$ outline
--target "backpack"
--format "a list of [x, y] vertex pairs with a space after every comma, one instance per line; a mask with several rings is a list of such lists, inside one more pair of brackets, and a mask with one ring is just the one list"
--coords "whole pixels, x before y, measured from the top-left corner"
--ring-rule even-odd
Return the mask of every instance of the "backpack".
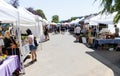
[[37, 48], [38, 45], [37, 40], [34, 38], [34, 43]]

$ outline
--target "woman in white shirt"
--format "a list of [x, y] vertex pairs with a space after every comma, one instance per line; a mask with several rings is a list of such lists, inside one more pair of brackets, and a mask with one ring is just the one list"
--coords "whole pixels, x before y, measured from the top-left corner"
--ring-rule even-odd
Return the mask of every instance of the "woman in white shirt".
[[80, 33], [81, 29], [79, 25], [77, 25], [74, 30], [75, 35], [76, 39], [76, 42], [79, 42]]
[[28, 29], [26, 31], [28, 35], [29, 48], [30, 48], [31, 53], [32, 57], [32, 61], [31, 62], [37, 61], [37, 60], [36, 47], [34, 43], [34, 36], [31, 31], [32, 30]]

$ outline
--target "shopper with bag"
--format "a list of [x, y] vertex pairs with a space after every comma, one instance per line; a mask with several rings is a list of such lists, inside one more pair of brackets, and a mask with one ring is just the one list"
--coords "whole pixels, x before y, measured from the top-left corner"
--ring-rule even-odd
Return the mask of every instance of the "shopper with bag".
[[26, 31], [28, 35], [28, 40], [30, 51], [31, 51], [32, 59], [31, 63], [36, 62], [34, 61], [38, 61], [37, 60], [36, 47], [34, 43], [34, 35], [33, 35], [31, 30], [29, 29], [26, 30]]

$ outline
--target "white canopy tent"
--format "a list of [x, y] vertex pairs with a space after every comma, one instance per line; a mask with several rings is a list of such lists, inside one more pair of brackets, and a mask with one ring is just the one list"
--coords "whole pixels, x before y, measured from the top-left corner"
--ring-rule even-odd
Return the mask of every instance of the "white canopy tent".
[[[96, 25], [100, 24], [99, 23], [103, 24], [107, 24], [108, 26], [108, 31], [109, 29], [111, 33], [115, 33], [115, 29], [113, 21], [114, 18], [117, 13], [118, 12], [115, 12], [111, 14], [109, 13], [105, 14], [107, 13], [97, 15], [97, 16], [91, 18], [89, 24], [93, 23], [91, 24]], [[119, 24], [120, 26], [120, 20], [117, 25], [118, 25], [119, 29], [120, 28]]]
[[76, 19], [71, 21], [70, 24], [74, 24], [75, 25], [79, 24], [80, 21], [84, 20], [84, 17], [80, 18], [78, 18]]
[[71, 24], [75, 24], [76, 23], [75, 20], [73, 20], [69, 23]]
[[46, 24], [42, 21], [44, 20], [39, 16], [36, 15], [37, 26], [38, 26], [37, 30], [40, 30], [38, 32], [38, 36], [39, 40], [37, 41], [41, 42], [44, 41], [45, 36], [44, 38], [43, 27], [44, 25], [42, 24]]
[[27, 10], [24, 8], [20, 7], [18, 8], [20, 20], [20, 24], [23, 24], [34, 25], [36, 21], [35, 20], [35, 15], [32, 14]]
[[42, 25], [44, 26], [49, 24], [47, 20], [46, 19], [42, 19]]
[[36, 16], [24, 8], [20, 7], [21, 8], [18, 8], [20, 16], [19, 14], [20, 24], [21, 33], [26, 33], [26, 29], [31, 29], [32, 33], [36, 36], [38, 36], [38, 31], [40, 30], [36, 29], [39, 27], [35, 24], [37, 23], [36, 18]]
[[40, 16], [36, 15], [33, 14], [24, 8], [20, 7], [21, 8], [18, 8], [20, 14], [19, 18], [20, 16], [20, 25], [21, 33], [26, 33], [26, 29], [30, 29], [34, 35], [35, 37], [36, 35], [37, 39], [41, 39], [36, 41], [43, 41], [43, 26], [41, 25], [46, 24], [46, 21], [41, 18]]
[[[16, 34], [18, 38], [18, 41], [20, 45], [19, 49], [20, 49], [22, 55], [22, 48], [21, 37], [19, 27], [19, 14], [18, 10], [9, 4], [4, 1], [5, 0], [0, 0], [0, 21], [3, 23], [13, 23], [14, 27], [15, 25], [15, 31], [18, 33]], [[20, 56], [22, 67], [21, 65], [22, 70], [21, 68], [21, 73], [24, 73], [24, 69], [22, 56], [21, 54]]]
[[[15, 32], [17, 29], [18, 40], [20, 44], [20, 50], [22, 55], [25, 55], [23, 54], [26, 50], [26, 49], [22, 47], [20, 31], [24, 32], [23, 31], [26, 33], [25, 31], [27, 28], [31, 29], [34, 35], [38, 37], [38, 36], [42, 37], [44, 35], [43, 32], [43, 26], [42, 28], [43, 19], [40, 17], [35, 15], [28, 11], [24, 8], [21, 8], [17, 9], [12, 6], [4, 1], [5, 0], [0, 0], [0, 22], [5, 23], [13, 23], [16, 28], [15, 27]], [[22, 56], [21, 60], [22, 58], [21, 62], [23, 62], [23, 56]], [[22, 66], [23, 68], [25, 67], [23, 66]], [[24, 73], [24, 70], [23, 71]]]
[[18, 18], [19, 14], [18, 10], [11, 5], [7, 3], [3, 0], [0, 0], [0, 19], [1, 23], [12, 23], [14, 26], [14, 30], [17, 31], [18, 35], [17, 33], [17, 39], [18, 37], [17, 41], [18, 40], [20, 44], [21, 41], [21, 37], [19, 31], [19, 24], [18, 20], [20, 20]]
[[18, 19], [18, 13], [17, 9], [5, 2], [4, 0], [0, 0], [0, 21], [5, 23], [9, 23], [7, 22], [11, 23], [16, 22]]
[[91, 18], [89, 23], [93, 22], [96, 23], [109, 24], [113, 24], [113, 20], [117, 12], [116, 12], [112, 14], [109, 13], [105, 14], [107, 13], [101, 14], [100, 14]]

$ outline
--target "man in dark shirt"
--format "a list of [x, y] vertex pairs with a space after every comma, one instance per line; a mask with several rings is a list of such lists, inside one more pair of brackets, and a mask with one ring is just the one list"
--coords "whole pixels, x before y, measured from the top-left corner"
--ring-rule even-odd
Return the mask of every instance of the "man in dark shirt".
[[117, 25], [115, 25], [115, 36], [118, 37], [119, 35], [119, 27], [118, 29]]

